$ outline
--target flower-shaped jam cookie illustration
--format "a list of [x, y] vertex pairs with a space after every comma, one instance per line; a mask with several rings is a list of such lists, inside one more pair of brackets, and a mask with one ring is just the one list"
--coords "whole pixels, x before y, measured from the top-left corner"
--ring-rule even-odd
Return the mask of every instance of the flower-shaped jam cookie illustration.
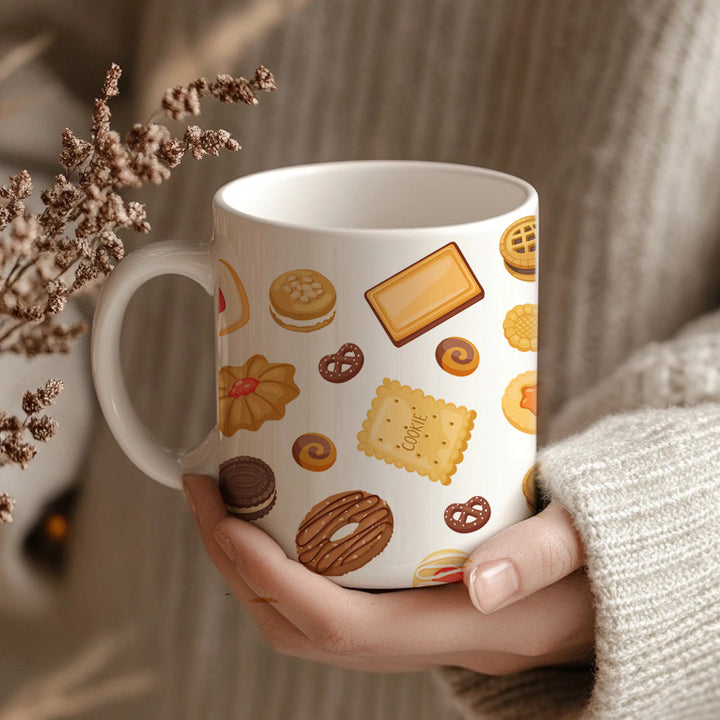
[[265, 421], [281, 419], [285, 413], [285, 406], [299, 395], [300, 391], [293, 379], [295, 370], [293, 365], [281, 363], [270, 363], [263, 355], [254, 355], [242, 366], [223, 366], [219, 372], [219, 428], [223, 435], [229, 437], [241, 429], [257, 431]]

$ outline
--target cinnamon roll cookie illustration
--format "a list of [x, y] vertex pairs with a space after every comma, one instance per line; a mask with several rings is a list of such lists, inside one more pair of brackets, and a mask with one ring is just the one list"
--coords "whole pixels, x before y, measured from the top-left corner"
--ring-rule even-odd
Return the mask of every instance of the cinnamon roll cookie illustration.
[[517, 305], [507, 312], [503, 325], [504, 334], [510, 346], [523, 352], [532, 351], [537, 351], [538, 343], [538, 308], [537, 304], [525, 304]]
[[[312, 571], [325, 576], [339, 576], [361, 568], [382, 552], [388, 544], [393, 532], [393, 515], [387, 503], [377, 495], [356, 490], [333, 495], [315, 505], [307, 514], [300, 525], [296, 537], [296, 547], [299, 561]], [[349, 534], [341, 533], [346, 527], [354, 527]]]
[[331, 323], [335, 316], [336, 291], [330, 280], [317, 271], [308, 269], [297, 269], [282, 274], [273, 281], [269, 290], [270, 312], [275, 322], [285, 329], [297, 332], [312, 332], [325, 327]]
[[218, 335], [223, 336], [233, 332], [245, 326], [250, 318], [249, 301], [244, 287], [235, 269], [225, 260], [219, 259], [220, 266], [218, 276]]
[[353, 343], [345, 343], [339, 348], [337, 352], [323, 356], [319, 362], [318, 367], [319, 372], [322, 377], [329, 382], [336, 383], [344, 383], [356, 376], [362, 368], [364, 363], [364, 356], [362, 351], [359, 346]]
[[499, 249], [507, 271], [515, 278], [528, 282], [533, 282], [536, 278], [537, 250], [537, 224], [535, 216], [527, 216], [512, 223], [504, 232], [500, 240]]
[[284, 418], [286, 404], [298, 397], [300, 391], [293, 379], [295, 370], [293, 365], [282, 363], [269, 363], [263, 355], [254, 355], [242, 366], [223, 366], [219, 372], [219, 430], [228, 438], [241, 429], [256, 431], [267, 421]]
[[318, 433], [306, 433], [297, 438], [292, 447], [292, 455], [297, 464], [305, 469], [316, 472], [320, 472], [328, 470], [334, 463], [337, 457], [336, 449], [334, 443], [327, 437]]
[[268, 514], [275, 504], [276, 500], [276, 486], [274, 473], [266, 463], [258, 458], [249, 456], [238, 456], [223, 462], [219, 468], [219, 489], [227, 510], [230, 514], [248, 521], [258, 519]]
[[413, 389], [395, 380], [385, 378], [383, 385], [379, 386], [361, 430], [358, 434], [358, 449], [366, 455], [429, 478], [433, 482], [438, 481], [444, 485], [450, 484], [451, 479], [463, 457], [474, 423], [476, 411], [426, 395], [421, 389]]
[[484, 291], [456, 243], [449, 243], [368, 290], [365, 294], [366, 299], [386, 333], [395, 346], [400, 347], [411, 341], [482, 299]]
[[477, 368], [479, 364], [479, 354], [477, 348], [469, 341], [463, 338], [457, 337], [451, 337], [445, 339], [438, 344], [435, 355], [438, 365], [447, 372], [453, 375], [461, 377], [467, 376], [473, 373]]
[[463, 581], [464, 566], [468, 559], [468, 554], [456, 549], [444, 549], [432, 553], [422, 560], [415, 571], [413, 579], [413, 587], [426, 587]]
[[529, 371], [519, 375], [509, 383], [502, 398], [502, 409], [505, 416], [513, 427], [528, 434], [536, 434], [537, 400], [537, 375], [536, 371]]

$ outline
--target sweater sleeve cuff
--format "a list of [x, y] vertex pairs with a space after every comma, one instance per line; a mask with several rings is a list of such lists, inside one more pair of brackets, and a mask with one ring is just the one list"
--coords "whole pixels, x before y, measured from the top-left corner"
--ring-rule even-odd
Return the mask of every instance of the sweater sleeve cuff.
[[606, 418], [583, 432], [546, 449], [540, 456], [543, 490], [568, 510], [583, 541], [596, 610], [595, 644], [597, 668], [591, 701], [584, 718], [644, 717], [693, 718], [693, 708], [713, 708], [720, 717], [719, 675], [720, 661], [720, 559], [715, 551], [720, 531], [720, 403], [709, 403], [695, 407], [646, 410]]

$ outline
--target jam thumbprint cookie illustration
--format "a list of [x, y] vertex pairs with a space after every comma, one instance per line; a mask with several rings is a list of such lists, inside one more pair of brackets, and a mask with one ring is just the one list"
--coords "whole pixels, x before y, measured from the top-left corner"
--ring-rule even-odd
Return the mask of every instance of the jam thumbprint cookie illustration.
[[528, 282], [536, 281], [537, 249], [537, 224], [535, 216], [527, 216], [512, 223], [504, 232], [500, 240], [499, 249], [507, 271], [515, 278]]
[[383, 385], [379, 386], [361, 430], [358, 434], [358, 449], [368, 456], [421, 475], [445, 485], [449, 484], [458, 464], [462, 461], [476, 416], [475, 411], [426, 395], [421, 389], [413, 389], [397, 381], [385, 378]]
[[463, 534], [477, 531], [486, 525], [490, 518], [491, 513], [491, 509], [487, 500], [480, 496], [475, 496], [463, 503], [453, 503], [446, 508], [444, 515], [444, 519], [447, 526], [454, 531]]
[[239, 430], [257, 431], [265, 421], [281, 419], [284, 415], [286, 405], [299, 396], [300, 391], [293, 380], [295, 369], [291, 364], [269, 363], [263, 355], [254, 355], [242, 366], [223, 366], [219, 372], [219, 428], [223, 435], [229, 437]]
[[482, 299], [484, 291], [457, 245], [451, 242], [365, 292], [366, 299], [386, 333], [395, 346], [400, 347], [411, 341]]
[[218, 335], [223, 336], [233, 332], [245, 326], [250, 319], [249, 301], [244, 287], [235, 269], [223, 259], [219, 259], [218, 292]]
[[432, 553], [422, 560], [415, 571], [413, 579], [413, 587], [422, 587], [459, 582], [463, 580], [463, 572], [464, 566], [468, 559], [468, 555], [457, 549], [444, 549]]
[[[361, 491], [350, 491], [333, 495], [315, 505], [306, 515], [299, 527], [296, 538], [296, 547], [299, 561], [313, 572], [326, 576], [339, 576], [361, 568], [382, 552], [388, 544], [393, 532], [393, 515], [387, 503], [377, 495]], [[341, 531], [351, 527], [353, 531], [348, 534]]]
[[316, 472], [327, 471], [334, 463], [337, 457], [336, 449], [334, 443], [327, 437], [318, 433], [306, 433], [296, 439], [292, 447], [292, 454], [294, 459], [301, 468]]
[[435, 355], [438, 365], [444, 370], [450, 374], [461, 377], [467, 376], [473, 373], [477, 368], [479, 364], [479, 354], [477, 348], [470, 342], [464, 338], [456, 337], [450, 337], [440, 342], [437, 347]]
[[509, 383], [502, 398], [502, 409], [505, 416], [512, 426], [521, 431], [530, 434], [536, 434], [537, 400], [537, 371], [529, 371], [519, 375]]
[[523, 352], [532, 351], [537, 351], [538, 319], [538, 308], [536, 304], [526, 303], [528, 304], [517, 305], [507, 312], [503, 325], [504, 334], [510, 346]]
[[276, 323], [285, 329], [297, 332], [312, 332], [325, 327], [331, 323], [335, 316], [336, 291], [330, 280], [317, 271], [306, 269], [297, 269], [281, 274], [272, 282], [269, 293], [271, 314]]
[[323, 356], [319, 362], [318, 369], [321, 376], [326, 380], [333, 383], [343, 383], [351, 379], [357, 375], [363, 367], [364, 361], [364, 356], [362, 351], [359, 346], [353, 343], [345, 343], [339, 348], [337, 352]]
[[248, 521], [258, 519], [269, 513], [276, 501], [276, 486], [274, 473], [266, 463], [258, 458], [249, 456], [238, 456], [222, 463], [219, 468], [219, 489], [227, 510], [232, 515]]

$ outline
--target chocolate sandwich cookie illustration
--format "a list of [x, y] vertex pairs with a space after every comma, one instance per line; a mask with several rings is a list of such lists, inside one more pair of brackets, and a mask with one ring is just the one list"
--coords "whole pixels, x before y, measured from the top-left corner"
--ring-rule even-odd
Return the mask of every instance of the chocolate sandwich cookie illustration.
[[[362, 567], [383, 551], [389, 542], [393, 532], [393, 515], [387, 503], [375, 494], [355, 490], [332, 495], [314, 506], [307, 514], [299, 526], [296, 538], [296, 547], [299, 561], [312, 571], [325, 576], [340, 576]], [[355, 527], [350, 534], [345, 535], [340, 531], [349, 526]]]
[[254, 355], [242, 366], [223, 366], [219, 372], [219, 428], [223, 435], [229, 437], [239, 430], [257, 431], [265, 421], [278, 420], [284, 416], [286, 405], [298, 396], [300, 391], [293, 379], [295, 370], [293, 365], [282, 363], [269, 363], [263, 355]]
[[438, 344], [435, 355], [437, 363], [442, 369], [451, 374], [456, 376], [463, 377], [472, 374], [477, 368], [479, 364], [479, 354], [477, 348], [469, 341], [463, 338], [455, 337], [451, 337], [445, 339]]
[[507, 271], [517, 279], [529, 282], [536, 280], [537, 247], [536, 216], [527, 216], [512, 223], [504, 232], [501, 238], [499, 248]]
[[238, 456], [222, 463], [219, 468], [219, 489], [227, 510], [230, 514], [245, 520], [256, 520], [268, 514], [275, 504], [277, 496], [275, 478], [273, 471], [266, 463], [258, 458], [249, 456]]
[[391, 341], [398, 347], [402, 346], [484, 298], [484, 291], [457, 245], [449, 243], [365, 292], [366, 299]]
[[272, 282], [269, 293], [270, 303], [270, 312], [275, 322], [285, 329], [297, 332], [312, 332], [325, 327], [333, 321], [335, 314], [336, 293], [333, 284], [323, 275], [317, 271], [308, 269], [297, 269], [281, 274]]
[[332, 441], [324, 435], [317, 433], [306, 433], [297, 438], [292, 447], [292, 454], [294, 459], [301, 468], [316, 472], [322, 472], [328, 470], [334, 463], [337, 457], [336, 447]]
[[463, 458], [477, 412], [427, 395], [421, 389], [413, 389], [395, 380], [385, 379], [382, 386], [378, 387], [358, 437], [358, 449], [367, 455], [446, 485], [450, 484], [451, 478]]
[[508, 385], [502, 398], [502, 409], [505, 416], [513, 427], [528, 434], [536, 434], [537, 402], [537, 371], [528, 371], [517, 376]]
[[422, 587], [459, 582], [463, 580], [464, 566], [468, 559], [468, 554], [456, 549], [444, 549], [432, 553], [422, 560], [415, 571], [413, 579], [413, 587]]
[[225, 260], [219, 258], [218, 289], [218, 335], [223, 336], [233, 332], [245, 326], [249, 320], [250, 316], [249, 301], [244, 287], [235, 269]]

